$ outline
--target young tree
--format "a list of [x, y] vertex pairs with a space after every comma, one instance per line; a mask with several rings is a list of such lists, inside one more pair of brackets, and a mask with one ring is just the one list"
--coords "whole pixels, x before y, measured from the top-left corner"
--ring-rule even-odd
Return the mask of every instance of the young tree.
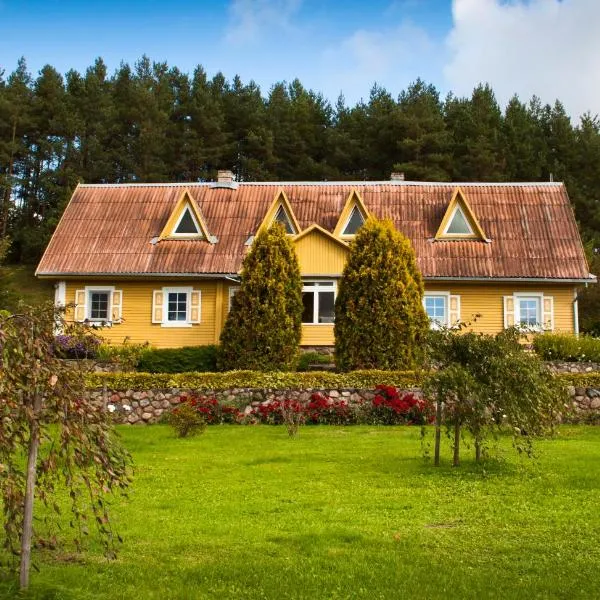
[[243, 261], [240, 288], [232, 299], [231, 308], [221, 335], [220, 366], [225, 369], [282, 370], [291, 368], [296, 358], [301, 336], [302, 300], [302, 284], [298, 262], [293, 246], [281, 224], [276, 223], [268, 229], [263, 230], [256, 238], [249, 253]]
[[351, 246], [351, 251], [340, 281], [335, 309], [336, 317], [334, 329], [336, 365], [343, 371], [358, 369], [405, 369], [415, 366], [419, 353], [419, 346], [428, 328], [428, 320], [422, 304], [424, 289], [422, 277], [418, 268], [414, 251], [409, 240], [395, 229], [392, 221], [370, 218], [359, 230]]
[[116, 544], [104, 498], [107, 494], [126, 489], [130, 480], [130, 457], [113, 436], [108, 413], [94, 404], [86, 397], [83, 373], [57, 358], [54, 345], [54, 329], [63, 317], [50, 305], [39, 308], [24, 309], [20, 314], [0, 314], [0, 465], [0, 481], [6, 550], [20, 557], [20, 586], [25, 589], [28, 585], [34, 532], [33, 523], [35, 497], [58, 514], [59, 508], [52, 498], [61, 480], [68, 491], [76, 544], [87, 532], [86, 513], [91, 512], [108, 556], [113, 556]]

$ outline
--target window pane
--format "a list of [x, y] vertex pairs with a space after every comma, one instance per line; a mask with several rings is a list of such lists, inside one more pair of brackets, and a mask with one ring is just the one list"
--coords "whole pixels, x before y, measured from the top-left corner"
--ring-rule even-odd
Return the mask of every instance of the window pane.
[[352, 235], [356, 234], [357, 230], [363, 225], [364, 221], [362, 214], [355, 205], [352, 212], [349, 220], [343, 232], [343, 235]]
[[90, 292], [90, 318], [94, 320], [108, 320], [109, 292]]
[[181, 220], [178, 225], [175, 232], [177, 234], [198, 234], [198, 229], [193, 219], [189, 209], [186, 209]]
[[459, 206], [456, 210], [447, 231], [448, 234], [474, 234], [462, 211]]
[[424, 302], [425, 310], [431, 322], [442, 325], [446, 323], [446, 298], [443, 296], [425, 296]]
[[539, 316], [539, 301], [535, 298], [521, 298], [519, 301], [519, 324], [525, 326], [535, 326], [539, 324], [541, 320]]
[[318, 315], [319, 323], [334, 323], [334, 307], [335, 301], [334, 292], [325, 292], [323, 291], [319, 293], [319, 298]]
[[275, 221], [280, 223], [284, 225], [287, 234], [293, 234], [294, 230], [291, 223], [289, 218], [283, 207], [284, 206], [280, 206], [275, 217]]
[[183, 292], [171, 292], [168, 294], [167, 321], [187, 321], [187, 293]]
[[302, 292], [303, 307], [302, 322], [305, 323], [314, 323], [314, 306], [315, 292]]

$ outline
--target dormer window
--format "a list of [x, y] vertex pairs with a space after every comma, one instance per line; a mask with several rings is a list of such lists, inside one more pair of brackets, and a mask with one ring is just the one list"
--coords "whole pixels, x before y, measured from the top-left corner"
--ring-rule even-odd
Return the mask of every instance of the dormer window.
[[345, 227], [342, 232], [342, 235], [345, 236], [355, 235], [360, 227], [364, 224], [364, 217], [356, 205], [354, 207]]
[[473, 211], [460, 188], [456, 188], [435, 236], [435, 241], [442, 241], [477, 240], [489, 242]]
[[285, 209], [283, 205], [280, 205], [273, 222], [281, 223], [284, 227], [287, 234], [292, 235], [298, 233], [295, 229], [290, 218]]
[[176, 225], [172, 234], [174, 236], [198, 236], [203, 237], [199, 226], [188, 205], [186, 207], [180, 217], [178, 222]]
[[188, 190], [185, 190], [174, 208], [157, 241], [168, 239], [191, 240], [206, 240], [211, 243], [217, 243], [217, 238], [209, 234], [205, 221], [199, 207], [190, 194]]

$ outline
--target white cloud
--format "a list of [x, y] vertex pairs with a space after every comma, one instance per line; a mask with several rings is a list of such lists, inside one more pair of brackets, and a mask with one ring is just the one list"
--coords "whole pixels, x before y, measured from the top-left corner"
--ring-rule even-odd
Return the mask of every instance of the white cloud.
[[525, 101], [535, 94], [545, 102], [553, 103], [555, 99], [561, 100], [570, 114], [576, 117], [588, 110], [594, 113], [600, 112], [600, 34], [600, 0], [453, 0], [453, 28], [447, 40], [450, 57], [444, 69], [447, 87], [460, 95], [468, 95], [479, 82], [489, 82], [503, 105], [515, 92]]
[[283, 33], [293, 27], [292, 18], [299, 12], [302, 0], [233, 0], [229, 8], [230, 19], [226, 32], [226, 41], [233, 44], [241, 45], [259, 42], [265, 39], [282, 39]]
[[350, 105], [362, 97], [366, 100], [371, 86], [376, 82], [385, 87], [393, 94], [398, 93], [418, 77], [427, 78], [428, 73], [434, 70], [435, 63], [439, 61], [439, 49], [433, 39], [421, 28], [405, 20], [399, 25], [378, 30], [361, 29], [354, 32], [339, 43], [324, 50], [319, 68], [320, 80], [317, 85], [329, 98], [334, 98], [342, 91]]

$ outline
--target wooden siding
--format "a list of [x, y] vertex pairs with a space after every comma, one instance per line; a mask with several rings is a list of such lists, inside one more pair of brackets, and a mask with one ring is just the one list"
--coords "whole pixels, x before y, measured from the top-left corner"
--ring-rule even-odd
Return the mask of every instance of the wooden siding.
[[[141, 343], [148, 342], [156, 348], [212, 344], [219, 338], [216, 334], [216, 306], [218, 283], [214, 281], [190, 281], [174, 280], [138, 281], [67, 281], [66, 290], [66, 304], [75, 302], [75, 291], [90, 286], [114, 285], [115, 289], [122, 290], [122, 323], [101, 329], [97, 332], [110, 343], [121, 344], [126, 339], [132, 343]], [[190, 327], [163, 327], [159, 324], [151, 324], [153, 291], [170, 286], [191, 286], [195, 290], [201, 291], [201, 322]]]
[[301, 273], [311, 276], [316, 275], [329, 275], [340, 274], [343, 270], [348, 253], [348, 249], [332, 239], [318, 230], [315, 230], [295, 242], [295, 248], [299, 261]]
[[[98, 331], [104, 338], [114, 344], [120, 344], [126, 339], [133, 343], [149, 342], [153, 347], [172, 347], [218, 343], [220, 335], [228, 310], [230, 281], [186, 281], [180, 280], [134, 281], [66, 281], [66, 303], [74, 303], [76, 290], [95, 285], [101, 286], [112, 285], [123, 292], [122, 303], [123, 323]], [[554, 331], [574, 332], [573, 297], [573, 285], [474, 283], [436, 283], [426, 283], [426, 292], [447, 292], [461, 296], [461, 321], [471, 321], [476, 314], [481, 315], [473, 325], [474, 330], [486, 333], [495, 333], [503, 329], [503, 296], [521, 292], [541, 292], [554, 298]], [[177, 286], [186, 285], [202, 292], [201, 323], [183, 328], [162, 327], [151, 323], [152, 300], [153, 290], [168, 286]], [[334, 345], [333, 325], [303, 325], [302, 346]], [[327, 265], [326, 250], [330, 251], [330, 260], [337, 260], [334, 252], [335, 244], [323, 244], [320, 262]], [[319, 246], [321, 241], [308, 240], [307, 251]], [[303, 272], [313, 272], [302, 267]]]

